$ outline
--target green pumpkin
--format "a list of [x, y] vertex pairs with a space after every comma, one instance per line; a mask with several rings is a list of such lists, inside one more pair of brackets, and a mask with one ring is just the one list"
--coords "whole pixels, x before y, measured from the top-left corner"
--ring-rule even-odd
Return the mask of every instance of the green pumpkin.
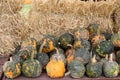
[[5, 62], [3, 66], [3, 69], [4, 75], [8, 78], [12, 79], [18, 77], [21, 73], [21, 66], [19, 62], [17, 61], [13, 61], [11, 57], [10, 56], [10, 61]]
[[22, 74], [26, 77], [33, 77], [31, 78], [37, 77], [41, 75], [42, 69], [41, 63], [37, 60], [31, 59], [27, 59], [29, 60], [24, 61], [22, 65]]
[[77, 39], [76, 38], [73, 44], [73, 48], [75, 49], [80, 48], [85, 48], [89, 50], [90, 50], [90, 42], [88, 40], [80, 38]]
[[75, 40], [77, 38], [82, 38], [88, 40], [89, 38], [89, 34], [88, 30], [84, 28], [79, 28], [81, 29], [75, 29], [74, 32], [74, 36]]
[[105, 57], [106, 54], [109, 54], [113, 52], [114, 51], [114, 47], [112, 43], [109, 41], [102, 41], [101, 43], [100, 41], [100, 45], [99, 43], [95, 49], [94, 47], [95, 51], [95, 54], [96, 52], [99, 56], [104, 57]]
[[33, 54], [33, 58], [36, 58], [37, 54], [37, 52], [35, 48], [31, 46], [28, 46], [23, 49], [19, 50], [20, 51], [16, 54], [21, 58], [21, 62], [22, 62], [27, 59], [31, 59]]
[[72, 61], [68, 66], [68, 71], [70, 71], [70, 74], [72, 78], [82, 78], [84, 76], [85, 72], [85, 68], [84, 64], [76, 59]]
[[102, 67], [99, 62], [96, 62], [95, 55], [91, 60], [91, 62], [86, 65], [86, 73], [88, 77], [97, 78], [95, 77], [100, 77], [102, 73]]
[[59, 41], [60, 45], [61, 48], [66, 50], [67, 48], [67, 44], [73, 44], [74, 38], [72, 34], [68, 33], [66, 33], [62, 34], [59, 38], [58, 43]]
[[111, 41], [115, 47], [120, 47], [120, 33], [116, 33], [115, 35], [114, 33], [111, 37]]
[[90, 58], [90, 54], [88, 50], [84, 48], [79, 48], [81, 49], [76, 49], [75, 52], [74, 56], [75, 54], [75, 59], [77, 59], [81, 61], [82, 62], [84, 63], [82, 64], [87, 64], [89, 62]]
[[119, 67], [118, 63], [112, 60], [112, 54], [110, 54], [110, 60], [104, 63], [103, 68], [104, 76], [107, 77], [111, 78], [119, 76], [118, 75], [119, 71]]
[[120, 64], [120, 50], [118, 51], [117, 51], [116, 55], [117, 63]]

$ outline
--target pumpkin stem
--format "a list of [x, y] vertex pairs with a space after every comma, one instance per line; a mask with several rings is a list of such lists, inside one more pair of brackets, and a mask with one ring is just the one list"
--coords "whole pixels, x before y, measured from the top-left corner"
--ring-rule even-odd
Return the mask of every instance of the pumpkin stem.
[[41, 45], [39, 52], [42, 52], [42, 50], [45, 45], [45, 42], [47, 41], [43, 41], [43, 43]]
[[105, 59], [108, 60], [108, 54], [106, 54]]
[[56, 53], [59, 54], [59, 52], [57, 48], [55, 46]]
[[96, 63], [96, 55], [94, 54], [92, 59], [91, 57], [91, 62], [94, 63]]
[[65, 73], [65, 77], [66, 76], [70, 75], [71, 71], [69, 71]]
[[110, 54], [110, 56], [109, 61], [113, 61], [113, 54]]
[[10, 57], [10, 61], [13, 61], [12, 57]]

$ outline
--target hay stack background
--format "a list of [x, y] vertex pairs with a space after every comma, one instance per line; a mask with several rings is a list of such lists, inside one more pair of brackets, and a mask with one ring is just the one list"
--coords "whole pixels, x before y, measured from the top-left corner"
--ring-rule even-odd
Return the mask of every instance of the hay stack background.
[[[109, 28], [109, 31], [112, 31], [112, 21], [110, 17], [115, 8], [114, 0], [110, 0], [104, 1], [94, 2], [91, 0], [86, 2], [78, 0], [33, 0], [33, 6], [30, 12], [29, 16], [26, 20], [24, 16], [20, 16], [19, 12], [23, 4], [22, 3], [20, 0], [14, 0], [11, 2], [9, 2], [13, 0], [3, 0], [0, 3], [0, 26], [0, 37], [1, 42], [0, 45], [0, 54], [8, 54], [13, 52], [15, 48], [20, 42], [22, 40], [26, 38], [27, 37], [33, 37], [39, 40], [46, 34], [53, 34], [57, 36], [58, 36], [66, 31], [71, 31], [75, 28], [86, 27], [88, 27], [89, 24], [95, 22], [99, 23], [101, 27], [101, 30], [105, 30]], [[6, 8], [2, 9], [4, 5], [4, 7]], [[17, 5], [13, 5], [13, 3], [15, 4]], [[7, 6], [6, 4], [7, 1]]]

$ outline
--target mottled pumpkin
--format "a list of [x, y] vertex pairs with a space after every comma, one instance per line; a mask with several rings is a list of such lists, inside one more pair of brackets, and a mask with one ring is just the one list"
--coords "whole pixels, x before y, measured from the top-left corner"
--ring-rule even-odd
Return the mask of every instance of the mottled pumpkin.
[[88, 50], [84, 48], [80, 48], [80, 49], [75, 50], [75, 54], [73, 55], [75, 55], [75, 59], [76, 59], [80, 60], [83, 64], [87, 64], [89, 62], [90, 58], [90, 54]]
[[58, 42], [59, 42], [61, 48], [66, 50], [67, 48], [67, 44], [73, 44], [74, 38], [72, 34], [68, 33], [66, 33], [62, 34], [59, 38]]
[[[17, 54], [21, 59], [21, 63], [22, 62], [27, 59], [36, 58], [37, 54], [37, 53], [36, 49], [32, 46], [28, 46], [20, 50], [19, 51]], [[33, 56], [32, 57], [32, 55], [33, 55]]]
[[72, 78], [80, 78], [84, 76], [85, 72], [85, 67], [83, 63], [76, 59], [72, 61], [68, 66], [68, 71], [70, 71], [70, 74]]
[[88, 30], [84, 28], [79, 28], [81, 29], [75, 29], [74, 32], [74, 36], [75, 40], [77, 38], [82, 38], [88, 40], [89, 38], [89, 34]]
[[114, 33], [111, 37], [111, 41], [115, 47], [120, 47], [120, 33], [116, 33], [115, 35]]
[[119, 70], [119, 66], [117, 62], [113, 61], [112, 56], [112, 54], [110, 54], [110, 58], [109, 61], [105, 62], [103, 66], [103, 70], [104, 74], [105, 77], [109, 77], [110, 78], [118, 76]]
[[22, 65], [22, 74], [26, 77], [34, 77], [32, 78], [40, 76], [41, 72], [42, 72], [42, 68], [41, 63], [37, 60], [31, 59], [27, 59], [29, 60], [24, 61]]
[[64, 76], [65, 72], [65, 65], [63, 61], [59, 60], [52, 59], [51, 61], [50, 59], [50, 61], [47, 65], [46, 67], [47, 75], [52, 78], [60, 78]]
[[100, 45], [99, 43], [96, 48], [94, 48], [96, 53], [100, 56], [103, 57], [105, 57], [106, 54], [109, 54], [113, 52], [114, 50], [114, 48], [113, 44], [109, 41], [102, 41], [101, 43], [100, 41]]
[[8, 78], [12, 79], [18, 77], [21, 73], [21, 66], [19, 62], [11, 60], [13, 59], [11, 58], [10, 57], [10, 61], [5, 62], [3, 66], [3, 71], [5, 76]]
[[88, 40], [80, 38], [79, 38], [75, 39], [75, 40], [73, 44], [73, 48], [75, 49], [80, 48], [85, 48], [89, 50], [90, 50], [90, 42]]
[[22, 49], [28, 46], [33, 46], [36, 50], [36, 46], [37, 42], [35, 38], [31, 38], [29, 37], [27, 38], [21, 42], [21, 47]]
[[86, 73], [88, 77], [93, 77], [91, 78], [100, 77], [102, 73], [102, 67], [99, 62], [96, 62], [95, 55], [91, 60], [91, 62], [86, 65]]

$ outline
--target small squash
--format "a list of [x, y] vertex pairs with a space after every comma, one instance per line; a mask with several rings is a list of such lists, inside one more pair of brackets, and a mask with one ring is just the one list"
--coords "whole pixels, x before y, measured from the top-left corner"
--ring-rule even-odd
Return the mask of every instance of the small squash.
[[118, 76], [119, 70], [119, 66], [117, 62], [113, 61], [113, 58], [111, 53], [110, 56], [109, 61], [105, 62], [103, 66], [104, 77], [105, 76], [106, 77], [112, 78]]
[[24, 61], [22, 65], [22, 74], [26, 77], [32, 77], [32, 78], [40, 76], [41, 72], [42, 72], [42, 68], [41, 63], [37, 60], [33, 59], [29, 59], [25, 61]]
[[96, 78], [97, 77], [101, 76], [102, 72], [102, 67], [99, 62], [96, 62], [95, 56], [96, 58], [95, 54], [91, 60], [91, 62], [86, 65], [86, 73], [88, 77]]
[[21, 73], [21, 66], [19, 62], [15, 61], [12, 60], [12, 57], [10, 57], [10, 61], [5, 62], [3, 66], [3, 69], [4, 75], [8, 78], [12, 79], [18, 77]]
[[66, 50], [67, 48], [67, 44], [71, 44], [72, 46], [74, 39], [74, 38], [72, 34], [68, 33], [66, 33], [62, 34], [59, 38], [58, 43], [59, 41], [60, 45], [61, 48]]
[[81, 29], [75, 29], [74, 32], [74, 36], [75, 40], [77, 38], [82, 38], [88, 40], [89, 38], [89, 34], [88, 30], [84, 28], [79, 28]]
[[96, 53], [100, 56], [103, 57], [105, 57], [106, 54], [109, 54], [113, 52], [114, 50], [114, 48], [113, 44], [109, 41], [102, 41], [101, 43], [100, 41], [100, 45], [99, 43], [96, 48], [94, 48]]
[[60, 78], [64, 76], [65, 72], [65, 65], [63, 61], [59, 60], [57, 58], [55, 59], [50, 60], [50, 61], [47, 65], [46, 67], [47, 75], [51, 77], [52, 78]]
[[111, 41], [115, 47], [120, 47], [120, 33], [116, 33], [115, 35], [114, 33], [111, 37]]
[[[82, 78], [84, 76], [85, 72], [85, 68], [84, 64], [76, 59], [74, 60], [68, 65], [69, 69], [68, 67], [68, 72], [70, 72], [71, 77], [74, 78]], [[65, 73], [65, 75], [66, 75], [66, 74]]]

